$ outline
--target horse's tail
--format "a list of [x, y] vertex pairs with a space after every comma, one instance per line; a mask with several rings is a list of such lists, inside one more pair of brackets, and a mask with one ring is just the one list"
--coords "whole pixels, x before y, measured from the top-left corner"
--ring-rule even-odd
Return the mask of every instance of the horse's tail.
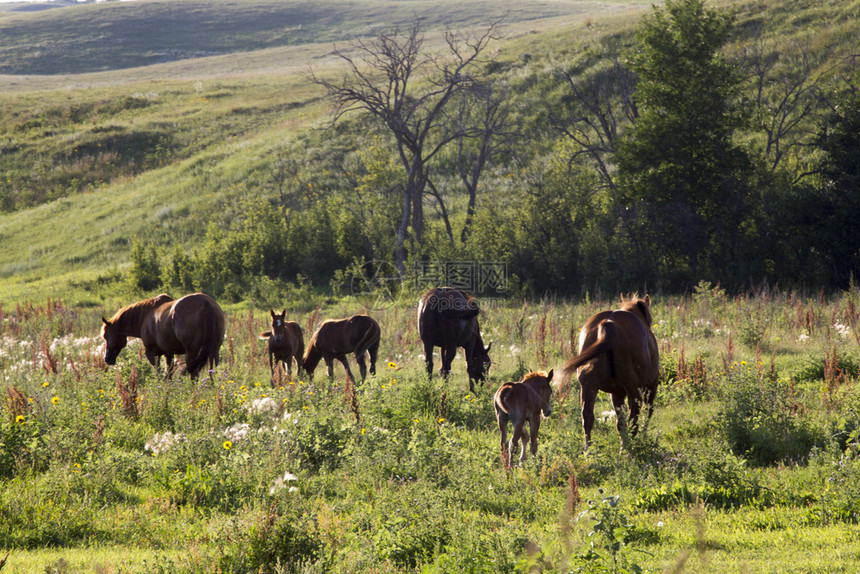
[[504, 383], [495, 394], [494, 401], [494, 405], [497, 416], [499, 412], [509, 413], [509, 409], [505, 405], [507, 397], [512, 391], [512, 383]]
[[[591, 345], [581, 350], [580, 353], [572, 357], [565, 362], [562, 371], [565, 377], [570, 376], [577, 368], [604, 353], [611, 353], [618, 341], [619, 337], [617, 325], [610, 319], [605, 319], [598, 325], [597, 340]], [[614, 371], [614, 365], [611, 366]]]
[[365, 332], [357, 344], [356, 344], [354, 353], [359, 356], [364, 354], [370, 346], [378, 342], [379, 342], [381, 333], [379, 324], [372, 320], [368, 322], [369, 327]]
[[186, 371], [190, 374], [195, 375], [208, 363], [213, 368], [217, 365], [224, 334], [223, 329], [219, 323], [219, 318], [220, 310], [213, 308], [209, 308], [206, 312], [202, 313], [202, 328], [204, 335], [204, 339], [197, 357], [187, 361], [186, 366]]

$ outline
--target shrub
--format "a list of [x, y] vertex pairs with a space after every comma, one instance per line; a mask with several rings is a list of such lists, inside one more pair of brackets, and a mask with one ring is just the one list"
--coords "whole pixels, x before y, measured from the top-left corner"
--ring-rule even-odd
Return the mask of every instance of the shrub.
[[718, 425], [733, 453], [746, 458], [755, 464], [767, 465], [779, 462], [804, 460], [814, 445], [823, 443], [825, 438], [823, 429], [817, 428], [805, 417], [791, 389], [784, 381], [761, 377], [745, 365], [732, 369], [722, 385], [725, 393], [725, 403], [717, 418]]

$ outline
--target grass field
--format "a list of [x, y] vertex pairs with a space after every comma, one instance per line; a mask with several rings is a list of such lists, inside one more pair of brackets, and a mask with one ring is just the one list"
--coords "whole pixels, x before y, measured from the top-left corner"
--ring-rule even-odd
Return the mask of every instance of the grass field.
[[[352, 387], [337, 367], [334, 380], [279, 377], [273, 389], [261, 340], [267, 312], [232, 309], [220, 368], [197, 383], [179, 377], [166, 384], [132, 343], [115, 367], [105, 367], [99, 355], [98, 318], [113, 308], [72, 309], [59, 302], [2, 308], [2, 352], [6, 392], [0, 407], [0, 548], [10, 549], [10, 572], [319, 572], [434, 572], [597, 571], [752, 572], [851, 572], [860, 556], [857, 438], [860, 430], [860, 394], [857, 390], [856, 291], [829, 300], [765, 291], [751, 297], [729, 298], [719, 289], [703, 284], [692, 297], [654, 299], [655, 331], [661, 350], [661, 387], [655, 417], [627, 451], [621, 451], [607, 396], [600, 396], [593, 448], [583, 451], [576, 387], [563, 385], [555, 390], [553, 416], [541, 425], [538, 455], [507, 471], [501, 463], [490, 397], [498, 383], [518, 378], [526, 369], [558, 368], [569, 351], [569, 331], [612, 301], [497, 301], [481, 315], [485, 340], [493, 342], [491, 377], [486, 387], [470, 395], [461, 357], [449, 381], [426, 381], [409, 293], [399, 303], [368, 311], [380, 321], [383, 333], [378, 375]], [[323, 319], [359, 311], [357, 299], [288, 301], [288, 314], [310, 331]]]

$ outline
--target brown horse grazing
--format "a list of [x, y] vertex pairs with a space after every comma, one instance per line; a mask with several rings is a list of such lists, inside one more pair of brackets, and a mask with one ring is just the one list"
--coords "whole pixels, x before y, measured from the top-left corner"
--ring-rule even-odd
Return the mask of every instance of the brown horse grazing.
[[365, 352], [370, 354], [370, 375], [376, 375], [376, 362], [380, 339], [380, 327], [374, 319], [365, 315], [357, 315], [348, 318], [337, 320], [328, 320], [322, 323], [310, 340], [303, 359], [303, 368], [311, 379], [321, 358], [325, 361], [329, 378], [333, 378], [333, 360], [337, 359], [342, 363], [350, 380], [355, 381], [349, 366], [346, 354], [353, 353], [360, 370], [361, 380], [365, 380], [367, 372], [365, 361]]
[[651, 416], [658, 383], [659, 354], [656, 340], [651, 330], [652, 318], [650, 307], [650, 296], [642, 298], [622, 299], [621, 309], [600, 312], [589, 318], [579, 333], [578, 354], [566, 361], [563, 371], [566, 378], [576, 369], [581, 389], [582, 423], [585, 435], [585, 447], [589, 447], [594, 418], [593, 410], [598, 391], [610, 392], [616, 414], [616, 427], [626, 443], [626, 430], [622, 408], [626, 397], [628, 401], [630, 421], [633, 436], [638, 429], [638, 417], [643, 399], [639, 389], [644, 389], [644, 400], [648, 405], [648, 420]]
[[126, 346], [128, 337], [138, 337], [143, 341], [146, 358], [154, 367], [157, 363], [157, 357], [165, 356], [168, 377], [172, 374], [174, 355], [185, 354], [186, 372], [194, 379], [207, 361], [211, 370], [218, 363], [220, 349], [225, 333], [225, 317], [218, 304], [209, 296], [201, 293], [195, 293], [176, 300], [165, 294], [131, 304], [117, 311], [110, 320], [102, 318], [103, 322], [101, 333], [105, 341], [105, 363], [113, 366], [120, 351]]
[[302, 357], [304, 353], [304, 343], [303, 332], [299, 324], [285, 319], [286, 310], [279, 314], [271, 308], [271, 330], [260, 334], [259, 337], [268, 341], [268, 351], [270, 368], [272, 375], [272, 386], [276, 385], [274, 379], [275, 366], [279, 362], [285, 365], [288, 376], [292, 376], [292, 363], [294, 359], [298, 370], [302, 369]]
[[440, 372], [445, 379], [449, 375], [452, 363], [458, 347], [462, 347], [465, 353], [470, 390], [474, 393], [474, 381], [483, 382], [490, 365], [489, 351], [492, 343], [485, 348], [482, 339], [478, 322], [479, 306], [476, 299], [457, 289], [449, 287], [439, 287], [427, 291], [419, 300], [417, 321], [419, 334], [423, 344], [428, 376], [432, 377], [433, 367], [433, 347], [440, 347], [442, 364]]
[[[551, 411], [550, 403], [552, 392], [551, 383], [553, 376], [552, 369], [548, 373], [541, 371], [527, 373], [520, 382], [506, 382], [497, 389], [494, 398], [494, 407], [501, 438], [500, 442], [503, 460], [506, 465], [510, 465], [510, 458], [516, 450], [518, 441], [522, 441], [522, 451], [519, 459], [521, 464], [527, 457], [526, 445], [530, 438], [532, 456], [537, 454], [537, 438], [542, 415], [549, 418]], [[507, 443], [507, 424], [510, 420], [514, 430], [511, 440]], [[525, 430], [524, 426], [527, 421], [529, 425], [529, 431]]]

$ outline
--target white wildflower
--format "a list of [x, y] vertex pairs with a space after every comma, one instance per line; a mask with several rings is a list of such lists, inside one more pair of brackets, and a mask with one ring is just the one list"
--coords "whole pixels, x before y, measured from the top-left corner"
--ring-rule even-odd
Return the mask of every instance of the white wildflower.
[[278, 408], [278, 404], [272, 397], [263, 397], [252, 401], [246, 408], [250, 415], [267, 415], [274, 416], [277, 412]]
[[[277, 477], [269, 490], [270, 495], [273, 495], [277, 492], [285, 488], [286, 488], [288, 482], [295, 481], [299, 480], [297, 476], [286, 470], [283, 477]], [[298, 488], [294, 486], [291, 486], [288, 491], [292, 493], [298, 490]]]
[[803, 343], [809, 341], [810, 337], [807, 333], [803, 333], [798, 336], [798, 342]]
[[835, 323], [833, 326], [839, 335], [844, 339], [850, 336], [851, 332], [851, 328], [849, 326], [839, 323]]
[[166, 431], [163, 433], [156, 433], [151, 440], [145, 444], [145, 450], [151, 451], [154, 456], [168, 451], [176, 443], [186, 440], [186, 436], [182, 433], [177, 433], [175, 434], [170, 431]]
[[246, 439], [250, 429], [250, 425], [247, 423], [238, 423], [230, 427], [227, 427], [223, 432], [224, 435], [229, 441], [234, 442]]

